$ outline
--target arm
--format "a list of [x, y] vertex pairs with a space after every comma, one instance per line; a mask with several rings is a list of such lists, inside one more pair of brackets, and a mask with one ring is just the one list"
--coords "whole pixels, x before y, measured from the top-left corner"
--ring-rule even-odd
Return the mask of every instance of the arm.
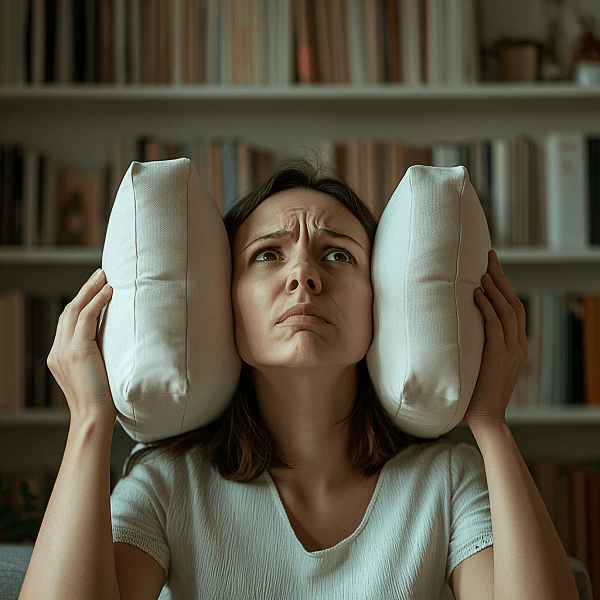
[[61, 467], [45, 514], [21, 591], [20, 600], [47, 599], [119, 599], [110, 514], [110, 453], [116, 410], [113, 404], [105, 368], [96, 340], [97, 321], [102, 308], [111, 298], [111, 288], [103, 288], [104, 276], [101, 272], [99, 277], [90, 279], [60, 316], [54, 343], [47, 360], [48, 366], [65, 393], [71, 414], [70, 429]]
[[[509, 283], [497, 258], [490, 253], [488, 273], [482, 282], [487, 295], [476, 292], [475, 300], [484, 317], [486, 339], [479, 376], [464, 420], [468, 423], [483, 457], [488, 488], [494, 541], [493, 550], [476, 554], [463, 561], [452, 573], [452, 588], [457, 599], [462, 600], [486, 597], [496, 600], [579, 600], [576, 584], [567, 555], [541, 497], [505, 421], [505, 412], [522, 368], [529, 354], [526, 342], [525, 309]], [[486, 581], [485, 589], [476, 590], [475, 580]], [[477, 574], [476, 567], [486, 571], [483, 575]]]
[[114, 422], [90, 422], [79, 425], [71, 425], [61, 467], [38, 536], [20, 595], [20, 600], [47, 599], [119, 599], [110, 516], [110, 451]]
[[543, 501], [505, 421], [470, 426], [483, 457], [488, 487], [494, 541], [493, 550], [493, 596], [494, 600], [525, 598], [529, 600], [570, 600], [579, 600], [578, 592], [569, 559]]

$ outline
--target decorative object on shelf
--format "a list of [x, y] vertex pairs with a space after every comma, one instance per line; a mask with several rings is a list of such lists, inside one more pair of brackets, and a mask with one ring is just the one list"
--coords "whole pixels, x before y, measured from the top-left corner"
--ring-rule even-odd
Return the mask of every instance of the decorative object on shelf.
[[373, 340], [367, 355], [367, 364], [374, 387], [383, 405], [401, 429], [413, 435], [430, 438], [439, 437], [459, 424], [467, 409], [478, 378], [485, 340], [484, 321], [472, 295], [487, 271], [491, 242], [487, 222], [479, 200], [464, 167], [438, 167], [414, 166], [408, 169], [382, 214], [373, 247], [371, 275], [373, 284]]
[[600, 42], [594, 34], [594, 19], [590, 17], [585, 17], [579, 14], [579, 19], [583, 32], [571, 54], [571, 62], [569, 68], [569, 73], [575, 80], [578, 84], [589, 87], [600, 86]]
[[100, 318], [98, 345], [103, 354], [113, 399], [119, 413], [117, 418], [130, 437], [139, 442], [149, 442], [191, 431], [216, 419], [226, 408], [236, 388], [241, 369], [241, 361], [235, 347], [231, 301], [231, 255], [226, 231], [218, 208], [206, 190], [190, 160], [182, 159], [131, 164], [118, 191], [109, 220], [102, 259], [107, 281], [113, 288], [113, 296]]
[[60, 245], [79, 245], [91, 247], [100, 247], [105, 231], [105, 225], [102, 221], [104, 205], [104, 185], [102, 169], [63, 169], [58, 170], [58, 183], [56, 193], [57, 224], [56, 229], [56, 243]]
[[573, 50], [571, 58], [571, 70], [574, 76], [575, 81], [580, 85], [589, 87], [594, 86], [600, 86], [600, 42], [589, 28], [584, 28], [584, 32]]
[[559, 53], [559, 49], [561, 38], [564, 38], [564, 32], [562, 29], [562, 23], [560, 19], [556, 17], [549, 21], [548, 26], [548, 30], [545, 42], [541, 47], [540, 66], [539, 72], [541, 81], [561, 81], [567, 79], [566, 67], [561, 60]]
[[579, 85], [590, 87], [595, 86], [600, 86], [600, 62], [578, 62], [575, 66], [575, 79]]
[[501, 81], [523, 81], [528, 82], [539, 80], [539, 70], [541, 51], [541, 46], [537, 41], [531, 40], [503, 40], [497, 44], [498, 70], [498, 79]]

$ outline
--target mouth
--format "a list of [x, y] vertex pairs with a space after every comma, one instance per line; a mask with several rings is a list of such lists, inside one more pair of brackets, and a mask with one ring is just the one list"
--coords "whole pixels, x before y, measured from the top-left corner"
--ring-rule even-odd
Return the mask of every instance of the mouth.
[[300, 304], [293, 307], [284, 312], [280, 317], [278, 324], [286, 322], [293, 323], [329, 323], [321, 315], [317, 314], [314, 306], [309, 303], [305, 304]]
[[282, 321], [280, 324], [288, 323], [291, 324], [306, 324], [310, 323], [321, 324], [328, 324], [325, 320], [315, 315], [291, 315]]

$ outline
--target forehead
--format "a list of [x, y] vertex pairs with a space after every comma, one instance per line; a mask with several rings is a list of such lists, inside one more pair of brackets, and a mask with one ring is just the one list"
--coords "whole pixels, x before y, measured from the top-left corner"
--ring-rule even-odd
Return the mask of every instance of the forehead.
[[298, 222], [307, 221], [309, 228], [324, 226], [335, 231], [352, 236], [366, 249], [369, 243], [368, 236], [362, 225], [355, 215], [338, 200], [324, 193], [308, 189], [293, 189], [279, 192], [263, 201], [250, 215], [244, 222], [236, 234], [236, 245], [242, 248], [257, 236], [268, 234], [278, 229], [296, 229]]

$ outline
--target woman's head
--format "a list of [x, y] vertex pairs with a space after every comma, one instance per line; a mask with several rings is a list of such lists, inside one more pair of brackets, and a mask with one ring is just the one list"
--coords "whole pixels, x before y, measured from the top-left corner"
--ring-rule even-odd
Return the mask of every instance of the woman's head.
[[[262, 320], [258, 325], [274, 328], [273, 320], [280, 312], [298, 303], [313, 302], [336, 324], [330, 334], [307, 333], [306, 338], [323, 336], [323, 342], [310, 341], [320, 357], [331, 348], [334, 340], [350, 336], [352, 348], [342, 358], [346, 362], [359, 358], [357, 373], [358, 383], [354, 407], [348, 418], [349, 450], [348, 460], [351, 466], [368, 476], [377, 473], [388, 460], [410, 445], [430, 441], [406, 434], [398, 429], [382, 407], [373, 387], [364, 356], [371, 338], [372, 316], [372, 291], [369, 267], [377, 223], [367, 207], [341, 179], [320, 175], [318, 170], [306, 161], [297, 159], [283, 164], [273, 175], [233, 205], [224, 216], [234, 267], [232, 293], [236, 319], [236, 342], [244, 360], [238, 387], [227, 410], [215, 421], [194, 431], [155, 442], [137, 451], [126, 464], [125, 475], [147, 454], [157, 449], [167, 450], [172, 456], [179, 456], [200, 445], [207, 447], [210, 461], [225, 479], [249, 483], [270, 466], [291, 466], [284, 462], [260, 413], [250, 363], [273, 358], [273, 352], [266, 346], [268, 335], [255, 342], [242, 338], [252, 334], [251, 312], [241, 304], [247, 298]], [[259, 254], [260, 259], [272, 264], [256, 264], [250, 269], [249, 261], [259, 243], [253, 245], [239, 257], [234, 254], [257, 237], [280, 229], [291, 230], [294, 236], [269, 240], [282, 248], [274, 254]], [[303, 354], [287, 341], [284, 335], [271, 334], [287, 352], [287, 360], [311, 360], [309, 354]], [[340, 241], [314, 235], [320, 226], [354, 238], [363, 248]], [[345, 246], [360, 263], [357, 269], [329, 250], [330, 242], [332, 247]], [[350, 301], [352, 314], [360, 315], [360, 332], [353, 336], [353, 325], [345, 314], [344, 298]], [[254, 268], [268, 284], [263, 291], [252, 273]], [[357, 298], [350, 298], [352, 288], [359, 291]], [[343, 264], [328, 265], [328, 261], [339, 259]], [[258, 355], [263, 348], [265, 359]]]
[[[243, 199], [228, 212], [224, 219], [230, 241], [233, 267], [232, 296], [237, 350], [244, 362], [255, 367], [323, 368], [356, 364], [365, 356], [372, 339], [372, 307], [373, 295], [370, 274], [371, 249], [377, 224], [369, 211], [346, 184], [332, 177], [320, 176], [318, 170], [305, 161], [296, 160], [284, 164], [252, 195]], [[288, 310], [300, 306], [319, 316], [282, 318]]]

